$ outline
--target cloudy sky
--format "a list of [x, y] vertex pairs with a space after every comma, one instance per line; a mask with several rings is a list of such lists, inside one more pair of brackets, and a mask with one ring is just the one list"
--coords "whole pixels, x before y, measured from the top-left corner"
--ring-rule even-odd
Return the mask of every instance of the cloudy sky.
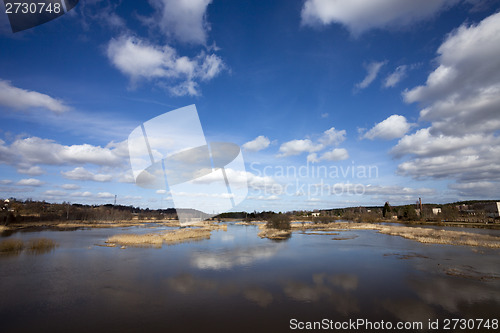
[[132, 130], [149, 119], [178, 108], [195, 104], [207, 140], [240, 144], [247, 171], [228, 170], [228, 175], [244, 186], [248, 182], [248, 197], [235, 210], [296, 210], [352, 206], [413, 203], [421, 196], [424, 202], [442, 203], [468, 199], [500, 199], [500, 2], [493, 0], [305, 0], [289, 1], [158, 0], [136, 1], [81, 0], [77, 7], [64, 16], [32, 29], [13, 34], [1, 2], [0, 32], [0, 197], [94, 204], [112, 203], [116, 194], [118, 204], [155, 208], [173, 207], [169, 190], [143, 189], [135, 185], [129, 161], [127, 139]]

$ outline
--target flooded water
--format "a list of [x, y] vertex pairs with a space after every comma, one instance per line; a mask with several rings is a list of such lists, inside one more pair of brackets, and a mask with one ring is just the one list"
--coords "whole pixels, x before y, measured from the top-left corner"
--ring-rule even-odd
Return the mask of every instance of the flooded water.
[[[283, 332], [325, 319], [340, 323], [360, 319], [374, 323], [382, 321], [395, 325], [399, 322], [421, 322], [423, 329], [391, 330], [424, 332], [430, 323], [438, 320], [441, 330], [446, 319], [500, 319], [500, 250], [444, 245], [424, 244], [367, 230], [344, 231], [336, 235], [329, 233], [294, 233], [290, 239], [280, 242], [257, 238], [258, 227], [230, 224], [227, 231], [213, 231], [209, 240], [152, 248], [112, 248], [99, 246], [111, 235], [129, 232], [149, 232], [163, 229], [135, 227], [68, 231], [42, 231], [10, 234], [8, 238], [30, 239], [44, 237], [55, 241], [59, 246], [49, 253], [37, 255], [26, 253], [0, 256], [0, 327], [2, 332], [52, 331], [57, 332], [134, 332], [138, 331], [201, 332]], [[351, 332], [370, 332], [369, 327], [351, 327]]]

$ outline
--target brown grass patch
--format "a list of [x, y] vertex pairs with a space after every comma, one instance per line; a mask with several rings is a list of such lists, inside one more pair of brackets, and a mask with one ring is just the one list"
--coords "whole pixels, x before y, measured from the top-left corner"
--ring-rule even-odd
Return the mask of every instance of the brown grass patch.
[[324, 224], [317, 224], [301, 226], [292, 224], [292, 230], [304, 230], [330, 231], [353, 230], [377, 230], [381, 233], [389, 235], [399, 236], [423, 243], [475, 246], [493, 248], [500, 248], [500, 237], [460, 231], [440, 230], [428, 228], [397, 226], [388, 226], [379, 224], [369, 223], [339, 222]]
[[17, 254], [21, 252], [24, 246], [23, 241], [18, 239], [7, 239], [1, 242], [0, 243], [0, 254]]
[[262, 229], [259, 225], [259, 227], [262, 231], [257, 234], [261, 238], [266, 238], [274, 240], [284, 240], [290, 238], [291, 234], [291, 230], [283, 230], [271, 228], [266, 228], [264, 224]]
[[8, 239], [0, 242], [0, 254], [19, 254], [22, 250], [26, 250], [28, 253], [35, 254], [40, 254], [47, 253], [53, 250], [57, 245], [54, 241], [46, 238], [38, 238], [29, 240], [25, 245], [22, 240], [18, 239]]
[[[116, 245], [116, 244], [140, 247], [144, 246], [161, 247], [163, 243], [171, 244], [182, 243], [182, 242], [198, 240], [209, 239], [211, 234], [211, 230], [219, 230], [213, 226], [213, 229], [207, 228], [188, 228], [169, 231], [162, 233], [153, 233], [141, 235], [133, 234], [121, 234], [112, 236], [107, 239], [105, 243]], [[223, 230], [225, 230], [223, 226], [218, 226]], [[224, 225], [226, 229], [228, 225]]]
[[387, 226], [383, 226], [379, 232], [385, 234], [399, 236], [409, 239], [418, 241], [422, 243], [444, 244], [455, 245], [459, 245], [476, 246], [492, 248], [500, 248], [500, 237], [488, 235], [458, 231], [440, 230], [427, 228], [411, 227]]
[[26, 246], [26, 250], [31, 253], [35, 254], [39, 254], [51, 252], [56, 246], [56, 244], [53, 240], [45, 238], [39, 238], [37, 239], [33, 239], [28, 241]]

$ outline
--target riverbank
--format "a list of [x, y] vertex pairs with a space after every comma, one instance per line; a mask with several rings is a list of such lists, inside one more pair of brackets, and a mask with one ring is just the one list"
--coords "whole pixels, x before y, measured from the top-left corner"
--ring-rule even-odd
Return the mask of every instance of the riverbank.
[[310, 224], [308, 225], [296, 222], [292, 224], [292, 230], [301, 231], [313, 230], [327, 232], [334, 231], [357, 230], [376, 230], [380, 233], [394, 236], [398, 236], [423, 243], [474, 246], [492, 248], [500, 248], [500, 237], [462, 231], [455, 231], [421, 227], [399, 226], [370, 223], [342, 222], [336, 222], [325, 224]]

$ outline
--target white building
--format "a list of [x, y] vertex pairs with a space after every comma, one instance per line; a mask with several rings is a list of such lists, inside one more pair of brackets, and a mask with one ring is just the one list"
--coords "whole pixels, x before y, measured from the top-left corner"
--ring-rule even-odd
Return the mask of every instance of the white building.
[[433, 215], [437, 215], [441, 213], [442, 213], [442, 209], [440, 208], [432, 208], [432, 211]]

